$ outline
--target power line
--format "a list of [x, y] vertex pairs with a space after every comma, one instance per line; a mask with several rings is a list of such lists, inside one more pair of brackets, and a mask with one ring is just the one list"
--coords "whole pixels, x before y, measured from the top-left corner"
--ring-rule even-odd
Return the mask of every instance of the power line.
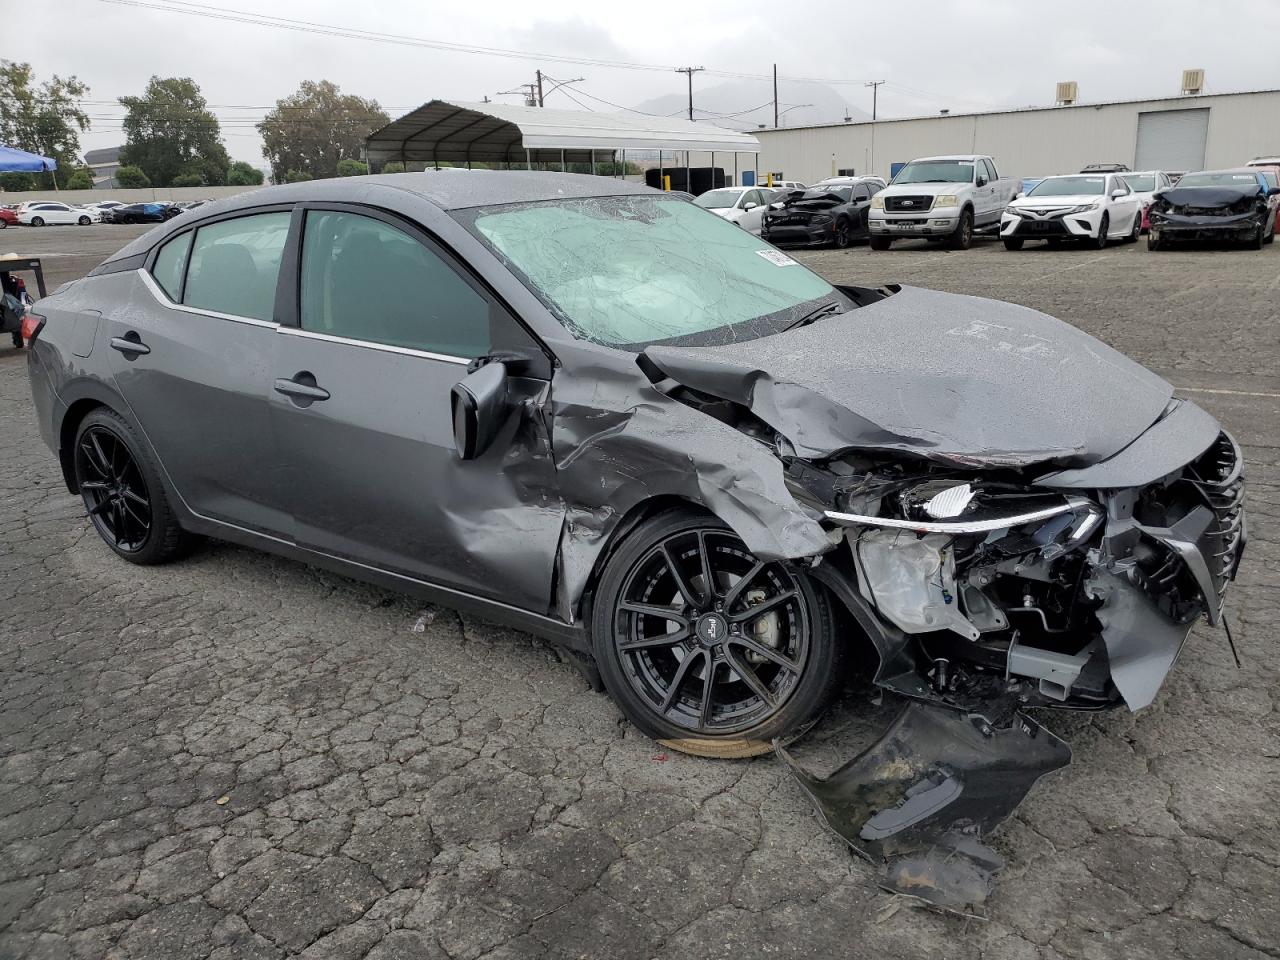
[[[384, 43], [514, 59], [541, 60], [616, 69], [627, 69], [663, 72], [680, 69], [669, 65], [541, 53], [453, 42], [393, 33], [387, 33], [271, 15], [181, 0], [100, 0], [100, 2], [167, 12], [334, 37]], [[831, 84], [860, 84], [865, 81], [855, 79], [781, 76], [786, 81]], [[772, 80], [770, 75], [711, 69], [706, 69], [709, 75], [739, 79]]]

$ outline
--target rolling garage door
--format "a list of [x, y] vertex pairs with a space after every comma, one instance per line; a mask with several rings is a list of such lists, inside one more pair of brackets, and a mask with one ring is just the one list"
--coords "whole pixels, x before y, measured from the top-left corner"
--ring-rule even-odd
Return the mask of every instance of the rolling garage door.
[[1195, 171], [1203, 169], [1209, 116], [1209, 108], [1144, 112], [1139, 114], [1138, 121], [1135, 170]]

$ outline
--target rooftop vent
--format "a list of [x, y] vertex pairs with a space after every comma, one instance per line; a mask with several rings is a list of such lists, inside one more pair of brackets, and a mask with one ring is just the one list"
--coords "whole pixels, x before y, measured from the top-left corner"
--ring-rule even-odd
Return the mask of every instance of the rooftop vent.
[[1203, 68], [1183, 70], [1182, 76], [1181, 91], [1183, 95], [1198, 95], [1202, 93], [1204, 87], [1205, 73]]
[[1070, 105], [1075, 103], [1078, 98], [1078, 85], [1076, 81], [1058, 82], [1056, 88], [1056, 103], [1059, 105]]

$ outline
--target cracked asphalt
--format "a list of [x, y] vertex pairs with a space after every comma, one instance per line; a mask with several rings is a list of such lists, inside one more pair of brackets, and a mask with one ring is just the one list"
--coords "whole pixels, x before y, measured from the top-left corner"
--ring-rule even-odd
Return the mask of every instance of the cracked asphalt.
[[[1248, 462], [1251, 543], [1229, 605], [1244, 668], [1237, 670], [1221, 633], [1198, 626], [1155, 705], [1139, 714], [1046, 717], [1076, 752], [1073, 766], [1045, 778], [995, 838], [1008, 863], [985, 921], [937, 915], [875, 890], [870, 870], [827, 833], [777, 760], [708, 761], [667, 753], [636, 732], [546, 643], [299, 565], [213, 542], [175, 566], [139, 569], [114, 559], [89, 528], [32, 423], [23, 355], [0, 348], [0, 958], [351, 958], [716, 958], [841, 956], [1117, 960], [1280, 957], [1280, 738], [1276, 615], [1280, 612], [1280, 372], [1280, 249], [1149, 253], [1143, 247], [1010, 253], [982, 242], [964, 254], [906, 242], [885, 253], [828, 251], [797, 254], [831, 279], [875, 285], [889, 280], [1018, 301], [1063, 317], [1151, 366], [1220, 418], [1242, 442]], [[81, 274], [140, 229], [101, 226], [5, 231], [0, 247], [43, 255], [52, 285]], [[872, 740], [894, 710], [857, 681], [797, 750], [811, 765], [833, 767]]]

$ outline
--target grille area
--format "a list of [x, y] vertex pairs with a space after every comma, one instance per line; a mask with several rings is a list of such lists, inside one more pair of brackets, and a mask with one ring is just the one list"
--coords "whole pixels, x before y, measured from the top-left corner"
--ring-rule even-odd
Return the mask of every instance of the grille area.
[[901, 196], [890, 196], [885, 199], [885, 210], [899, 212], [926, 212], [932, 208], [933, 197], [925, 195], [905, 195]]
[[1234, 577], [1246, 539], [1246, 529], [1243, 505], [1244, 489], [1243, 462], [1237, 446], [1224, 432], [1209, 449], [1187, 469], [1186, 478], [1194, 484], [1214, 514], [1215, 519], [1201, 539], [1200, 545], [1206, 559], [1217, 592], [1216, 605], [1221, 609], [1228, 584]]

